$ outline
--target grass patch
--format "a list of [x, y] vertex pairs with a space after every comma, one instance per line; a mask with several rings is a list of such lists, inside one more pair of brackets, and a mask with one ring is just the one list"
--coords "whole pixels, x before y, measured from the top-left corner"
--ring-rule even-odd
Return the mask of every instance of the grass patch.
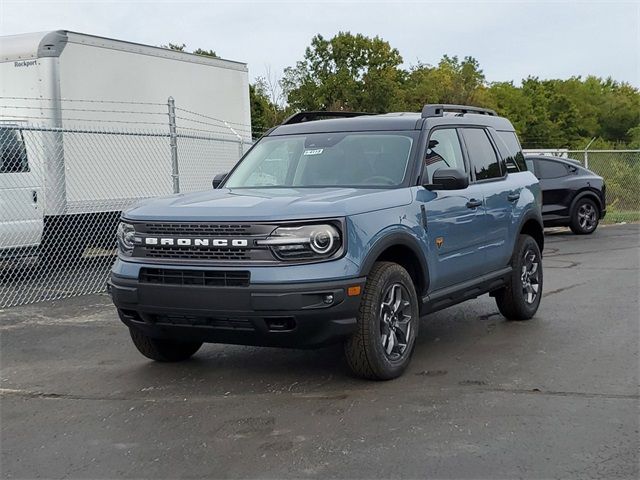
[[640, 210], [630, 211], [626, 211], [608, 210], [603, 222], [609, 224], [627, 222], [627, 223], [636, 222], [640, 222]]

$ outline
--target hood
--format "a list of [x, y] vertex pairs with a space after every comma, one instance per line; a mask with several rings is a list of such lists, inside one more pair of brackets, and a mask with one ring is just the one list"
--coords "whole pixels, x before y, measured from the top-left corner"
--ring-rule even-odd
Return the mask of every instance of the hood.
[[222, 189], [186, 194], [181, 194], [147, 200], [125, 211], [124, 217], [131, 220], [196, 221], [277, 221], [347, 216], [409, 204], [413, 200], [409, 188], [388, 189], [324, 188], [304, 188]]

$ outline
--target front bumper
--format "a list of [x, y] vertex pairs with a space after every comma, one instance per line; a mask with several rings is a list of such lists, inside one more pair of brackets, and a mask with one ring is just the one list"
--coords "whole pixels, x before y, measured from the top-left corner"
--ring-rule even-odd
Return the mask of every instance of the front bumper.
[[357, 314], [361, 296], [348, 296], [347, 287], [359, 286], [363, 291], [365, 278], [307, 283], [251, 284], [245, 287], [221, 287], [186, 285], [170, 285], [146, 283], [112, 274], [107, 286], [121, 319], [128, 327], [137, 329], [154, 338], [171, 338], [218, 343], [302, 348], [320, 346], [342, 340], [355, 331]]

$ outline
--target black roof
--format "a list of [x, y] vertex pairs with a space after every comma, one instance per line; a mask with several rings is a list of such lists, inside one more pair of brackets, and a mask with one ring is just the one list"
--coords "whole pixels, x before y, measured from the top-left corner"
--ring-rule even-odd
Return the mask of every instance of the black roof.
[[430, 126], [455, 124], [463, 126], [467, 125], [492, 127], [498, 130], [514, 131], [513, 125], [504, 117], [488, 115], [467, 113], [463, 114], [457, 113], [446, 113], [442, 116], [424, 119], [420, 113], [404, 112], [386, 114], [357, 116], [349, 118], [336, 118], [277, 126], [270, 132], [268, 136], [315, 133], [363, 131], [397, 131], [420, 130], [426, 120]]

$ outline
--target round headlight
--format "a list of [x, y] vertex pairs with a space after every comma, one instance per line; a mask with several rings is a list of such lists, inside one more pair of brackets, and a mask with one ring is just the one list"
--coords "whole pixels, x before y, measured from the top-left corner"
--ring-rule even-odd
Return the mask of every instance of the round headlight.
[[269, 246], [276, 257], [281, 260], [310, 260], [324, 258], [329, 258], [340, 250], [342, 243], [340, 230], [332, 224], [323, 224], [313, 225], [287, 226], [278, 227], [265, 239], [256, 241], [257, 245]]
[[310, 236], [310, 246], [313, 251], [319, 254], [325, 254], [330, 251], [333, 247], [334, 243], [334, 236], [337, 237], [337, 233], [333, 227], [330, 231], [327, 227], [327, 229], [313, 231]]
[[133, 250], [134, 246], [135, 229], [132, 225], [124, 222], [120, 222], [117, 229], [117, 238], [120, 248], [123, 253], [131, 254]]

